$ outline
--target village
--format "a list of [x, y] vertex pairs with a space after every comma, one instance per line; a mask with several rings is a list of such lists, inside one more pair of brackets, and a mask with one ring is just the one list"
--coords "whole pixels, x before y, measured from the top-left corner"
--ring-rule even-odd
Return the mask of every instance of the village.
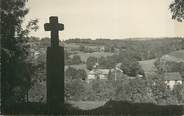
[[[171, 94], [179, 87], [183, 87], [183, 76], [184, 52], [182, 49], [183, 40], [179, 38], [174, 40], [170, 37], [170, 42], [165, 45], [172, 44], [174, 45], [167, 50], [169, 51], [163, 51], [164, 53], [160, 52], [160, 54], [153, 50], [153, 49], [157, 49], [159, 45], [151, 50], [146, 51], [141, 47], [143, 46], [148, 48], [146, 49], [150, 49], [150, 43], [159, 42], [161, 47], [163, 46], [164, 39], [148, 41], [144, 42], [147, 44], [142, 45], [142, 41], [139, 40], [140, 45], [130, 40], [122, 40], [123, 46], [117, 44], [117, 46], [113, 45], [113, 46], [106, 43], [100, 44], [94, 44], [95, 42], [101, 40], [85, 40], [79, 43], [75, 41], [79, 39], [69, 40], [64, 42], [60, 42], [60, 46], [64, 46], [65, 50], [65, 92], [66, 96], [65, 97], [66, 101], [76, 101], [80, 100], [85, 101], [102, 101], [110, 99], [117, 99], [135, 101], [141, 102], [143, 100], [137, 97], [130, 99], [129, 94], [124, 98], [121, 94], [113, 97], [116, 91], [113, 84], [121, 84], [119, 86], [123, 86], [127, 87], [127, 93], [132, 91], [128, 91], [128, 84], [133, 83], [137, 85], [131, 89], [138, 89], [143, 92], [148, 91], [146, 96], [150, 98], [144, 98], [144, 101], [151, 102], [158, 104], [170, 104], [169, 101], [162, 102], [153, 100], [154, 94], [152, 89], [158, 86], [162, 86], [165, 90], [166, 93], [160, 93], [161, 96], [167, 93], [169, 100], [171, 96], [175, 101], [178, 99]], [[45, 53], [43, 52], [46, 46], [49, 46], [49, 39], [45, 38], [46, 39], [37, 40], [37, 42], [30, 42], [34, 49], [32, 49], [32, 57], [34, 57], [33, 61], [37, 63], [42, 62], [46, 59]], [[41, 99], [43, 103], [46, 99], [46, 93], [43, 92], [46, 83], [46, 79], [42, 76], [46, 72], [39, 70], [41, 71], [35, 80], [39, 82], [35, 82], [35, 88], [39, 87], [42, 88], [42, 92], [40, 91], [38, 97], [31, 97], [35, 94], [34, 87], [30, 90], [30, 100], [40, 101]], [[130, 47], [138, 47], [137, 51], [131, 51], [136, 49]], [[178, 101], [174, 103], [176, 104], [183, 103]], [[35, 46], [37, 43], [41, 48]], [[114, 41], [109, 40], [110, 43]], [[45, 66], [43, 66], [42, 69], [43, 70]], [[135, 93], [136, 95], [141, 93]], [[159, 100], [162, 98], [156, 98]], [[139, 85], [141, 83], [144, 85]], [[144, 90], [146, 88], [149, 90]], [[86, 45], [86, 41], [88, 42]]]
[[[175, 63], [179, 65], [183, 63], [184, 63], [184, 51], [183, 50], [177, 51], [176, 51], [172, 53], [161, 56], [158, 60], [160, 66], [159, 68], [161, 69], [157, 69], [155, 65], [156, 59], [151, 59], [147, 60], [139, 61], [138, 62], [140, 66], [141, 70], [143, 70], [142, 74], [141, 72], [136, 74], [135, 77], [140, 78], [147, 77], [152, 74], [158, 72], [156, 71], [161, 70], [164, 72], [163, 75], [163, 80], [167, 87], [171, 89], [171, 90], [177, 85], [182, 85], [183, 81], [183, 75], [177, 70], [177, 66], [175, 67], [171, 66], [174, 64], [171, 64], [174, 63]], [[109, 74], [113, 74], [112, 78], [110, 79], [116, 80], [114, 81], [120, 80], [123, 75], [130, 79], [134, 79], [134, 77], [128, 76], [125, 74], [121, 68], [122, 63], [116, 63], [115, 67], [114, 67], [110, 69], [105, 68], [101, 68], [99, 65], [99, 61], [100, 57], [104, 56], [113, 55], [112, 53], [111, 55], [112, 52], [105, 52], [105, 46], [99, 46], [91, 45], [86, 47], [82, 49], [94, 51], [93, 52], [91, 56], [96, 57], [97, 57], [96, 62], [94, 62], [94, 65], [93, 65], [91, 70], [86, 70], [86, 67], [82, 65], [84, 64], [72, 65], [68, 65], [71, 67], [79, 69], [83, 69], [86, 71], [87, 75], [86, 80], [88, 83], [94, 80], [98, 80], [96, 79], [103, 80], [108, 80], [109, 78], [108, 79]], [[66, 52], [75, 52], [75, 50], [80, 49], [81, 46], [74, 46], [66, 45], [66, 50], [67, 48], [71, 49]], [[88, 52], [84, 55], [83, 56], [80, 52], [78, 53], [80, 57], [87, 56], [89, 59], [90, 55], [90, 53], [88, 53]], [[120, 49], [116, 48], [113, 49], [116, 49], [114, 53], [119, 55]], [[176, 68], [175, 71], [169, 71], [170, 66], [172, 68]], [[87, 60], [87, 58], [81, 58], [84, 60], [81, 62], [86, 62]], [[123, 49], [124, 52], [127, 49]], [[171, 62], [173, 63], [169, 64], [169, 62]], [[68, 68], [67, 66], [66, 64], [66, 68]], [[89, 54], [89, 56], [87, 55], [86, 54]], [[71, 57], [73, 57], [72, 54]], [[102, 56], [100, 55], [103, 54]]]
[[170, 1], [160, 0], [141, 0], [137, 1], [133, 0], [128, 1], [124, 0], [79, 0], [75, 1], [69, 0], [46, 0], [42, 1], [34, 0], [2, 0], [0, 10], [1, 14], [0, 31], [1, 40], [0, 63], [0, 80], [1, 84], [0, 89], [0, 115], [112, 115], [135, 116], [184, 116], [184, 35], [183, 26], [184, 16], [184, 0], [174, 0]]

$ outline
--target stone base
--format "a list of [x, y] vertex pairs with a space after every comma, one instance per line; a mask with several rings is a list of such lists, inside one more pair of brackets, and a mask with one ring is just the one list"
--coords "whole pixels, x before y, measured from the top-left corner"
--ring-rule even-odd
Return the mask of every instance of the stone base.
[[57, 114], [62, 112], [64, 101], [64, 47], [48, 47], [47, 50], [47, 96], [48, 112], [51, 114]]

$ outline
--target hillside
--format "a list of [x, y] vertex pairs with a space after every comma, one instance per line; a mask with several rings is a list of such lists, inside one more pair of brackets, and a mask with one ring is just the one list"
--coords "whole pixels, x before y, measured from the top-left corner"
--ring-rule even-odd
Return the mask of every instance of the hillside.
[[139, 61], [139, 63], [145, 72], [154, 72], [156, 70], [154, 65], [155, 59], [153, 59], [149, 60]]
[[156, 60], [157, 59], [151, 59], [149, 60], [139, 61], [139, 63], [142, 68], [143, 69], [146, 76], [153, 75], [154, 75], [157, 69], [156, 68], [154, 64]]
[[[160, 59], [162, 62], [168, 61], [177, 62], [184, 62], [184, 50], [178, 50], [180, 51], [175, 51], [162, 56]], [[139, 63], [144, 71], [146, 73], [144, 74], [152, 73], [156, 71], [156, 66], [155, 68], [154, 63], [156, 60], [155, 59], [151, 59], [149, 60], [139, 61]]]
[[169, 55], [170, 55], [183, 60], [184, 62], [184, 50], [178, 50], [180, 51], [175, 51], [168, 54]]
[[160, 60], [163, 64], [165, 61], [172, 62], [178, 62], [176, 63], [184, 62], [184, 50], [180, 50], [172, 52], [171, 52], [162, 56], [160, 59]]

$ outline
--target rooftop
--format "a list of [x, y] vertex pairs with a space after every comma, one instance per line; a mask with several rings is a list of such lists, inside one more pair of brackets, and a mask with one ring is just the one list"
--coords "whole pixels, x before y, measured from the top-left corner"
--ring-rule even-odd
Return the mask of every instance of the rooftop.
[[179, 72], [172, 72], [170, 73], [165, 73], [164, 76], [164, 80], [182, 80], [182, 78]]
[[91, 71], [90, 70], [89, 74], [102, 74], [106, 75], [110, 73], [108, 72], [111, 70], [107, 69], [96, 69]]

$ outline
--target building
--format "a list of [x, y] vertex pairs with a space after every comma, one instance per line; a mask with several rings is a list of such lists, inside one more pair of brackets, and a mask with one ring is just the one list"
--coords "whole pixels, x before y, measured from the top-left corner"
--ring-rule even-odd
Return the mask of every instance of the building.
[[87, 77], [87, 81], [90, 82], [90, 81], [98, 79], [103, 80], [108, 80], [108, 77], [110, 69], [94, 69], [90, 71], [89, 72]]
[[110, 74], [111, 80], [115, 80], [116, 81], [117, 80], [121, 80], [124, 75], [123, 70], [121, 70], [116, 64], [116, 67], [112, 69], [111, 68], [111, 73]]
[[172, 90], [176, 84], [177, 85], [184, 83], [183, 82], [183, 80], [179, 72], [173, 72], [169, 73], [165, 73], [164, 76], [164, 80], [166, 85]]

